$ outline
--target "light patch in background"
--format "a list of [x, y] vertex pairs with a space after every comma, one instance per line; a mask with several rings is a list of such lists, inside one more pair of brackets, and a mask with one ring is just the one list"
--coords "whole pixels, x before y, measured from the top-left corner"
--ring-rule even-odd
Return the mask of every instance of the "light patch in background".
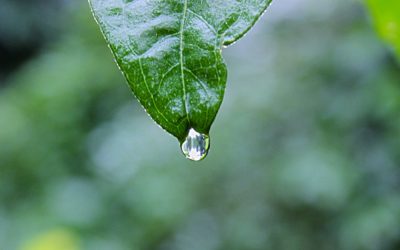
[[80, 250], [78, 240], [72, 232], [64, 229], [55, 229], [50, 231], [38, 235], [34, 238], [24, 244], [19, 250]]
[[[112, 182], [123, 183], [132, 179], [139, 168], [145, 165], [157, 164], [164, 161], [172, 159], [168, 157], [174, 153], [181, 156], [178, 142], [153, 123], [148, 116], [143, 115], [143, 110], [135, 110], [130, 103], [120, 109], [112, 121], [104, 123], [95, 129], [88, 137], [88, 145], [92, 160], [94, 164], [94, 170], [102, 177]], [[141, 115], [134, 115], [137, 113]]]

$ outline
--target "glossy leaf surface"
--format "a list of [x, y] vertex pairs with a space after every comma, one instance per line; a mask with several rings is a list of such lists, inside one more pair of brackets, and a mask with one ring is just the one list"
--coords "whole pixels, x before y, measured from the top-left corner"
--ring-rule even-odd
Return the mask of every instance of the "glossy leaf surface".
[[227, 78], [227, 70], [221, 54], [222, 47], [231, 44], [244, 35], [253, 25], [269, 5], [270, 0], [128, 0], [90, 0], [93, 13], [113, 53], [120, 68], [125, 76], [132, 91], [151, 117], [162, 127], [182, 142], [191, 128], [201, 133], [208, 134], [223, 99]]

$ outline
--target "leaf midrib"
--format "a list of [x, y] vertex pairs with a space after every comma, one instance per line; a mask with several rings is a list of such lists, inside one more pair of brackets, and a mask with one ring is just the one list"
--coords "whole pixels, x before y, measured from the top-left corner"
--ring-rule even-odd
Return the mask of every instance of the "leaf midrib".
[[188, 112], [189, 107], [188, 106], [186, 95], [186, 86], [184, 74], [183, 55], [183, 49], [184, 43], [183, 38], [183, 34], [185, 22], [188, 8], [188, 0], [184, 0], [183, 12], [182, 17], [179, 34], [180, 34], [180, 64], [181, 74], [181, 78], [183, 93], [183, 99], [185, 110], [187, 120], [190, 125], [190, 120]]

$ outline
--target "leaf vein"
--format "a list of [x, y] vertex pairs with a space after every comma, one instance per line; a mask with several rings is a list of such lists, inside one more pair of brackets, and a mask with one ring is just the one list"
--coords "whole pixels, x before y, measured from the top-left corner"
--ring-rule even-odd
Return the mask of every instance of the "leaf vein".
[[187, 121], [188, 121], [189, 124], [190, 122], [188, 111], [189, 107], [188, 106], [186, 94], [186, 86], [184, 74], [183, 56], [184, 40], [184, 28], [188, 6], [188, 0], [185, 0], [184, 2], [182, 18], [180, 28], [180, 47], [179, 54], [180, 58], [181, 78], [183, 93], [183, 99]]

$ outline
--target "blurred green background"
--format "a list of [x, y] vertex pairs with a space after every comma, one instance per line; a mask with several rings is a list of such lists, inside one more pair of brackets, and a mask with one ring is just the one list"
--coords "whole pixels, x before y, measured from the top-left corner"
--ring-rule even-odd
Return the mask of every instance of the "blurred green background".
[[362, 2], [343, 0], [276, 0], [253, 30], [239, 42], [223, 51], [230, 71], [225, 99], [211, 132], [212, 147], [207, 158], [198, 164], [186, 160], [180, 152], [178, 142], [152, 122], [131, 94], [92, 18], [86, 2], [61, 0], [0, 0], [0, 250], [137, 250], [146, 249], [169, 250], [273, 250], [400, 249], [400, 68], [391, 50], [375, 33], [372, 21]]

